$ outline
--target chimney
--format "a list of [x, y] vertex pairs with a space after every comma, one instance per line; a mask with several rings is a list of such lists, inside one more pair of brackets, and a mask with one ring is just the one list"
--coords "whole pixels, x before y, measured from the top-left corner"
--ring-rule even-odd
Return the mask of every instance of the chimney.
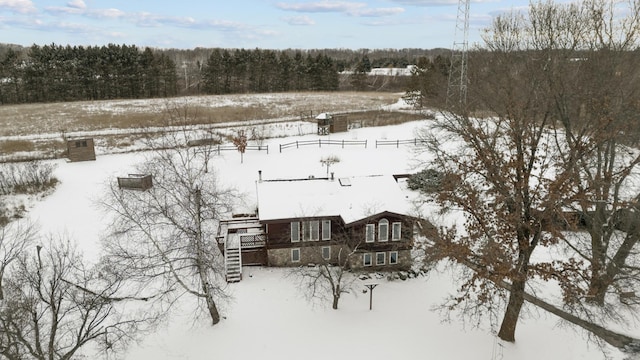
[[331, 172], [331, 175], [330, 180], [332, 180], [333, 182], [334, 178], [334, 172]]
[[262, 182], [262, 170], [258, 170], [258, 181], [261, 182]]

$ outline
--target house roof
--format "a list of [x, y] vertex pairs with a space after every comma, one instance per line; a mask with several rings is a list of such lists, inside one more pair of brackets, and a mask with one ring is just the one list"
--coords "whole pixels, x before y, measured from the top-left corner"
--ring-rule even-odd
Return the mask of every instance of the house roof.
[[374, 176], [347, 177], [331, 179], [326, 178], [283, 180], [265, 180], [257, 183], [258, 199], [258, 213], [261, 221], [268, 221], [307, 217], [326, 217], [341, 216], [343, 221], [347, 224], [384, 212], [390, 212], [405, 215], [410, 215], [412, 209], [411, 192], [395, 180], [392, 175], [378, 175]]

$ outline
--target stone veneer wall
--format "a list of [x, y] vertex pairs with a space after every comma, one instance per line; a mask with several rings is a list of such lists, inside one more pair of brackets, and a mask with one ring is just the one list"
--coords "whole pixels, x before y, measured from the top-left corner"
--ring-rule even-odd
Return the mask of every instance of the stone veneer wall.
[[331, 249], [331, 258], [328, 262], [336, 262], [341, 248], [343, 249], [341, 254], [348, 254], [348, 250], [346, 246], [342, 245], [323, 245], [320, 241], [316, 246], [315, 242], [313, 246], [309, 246], [293, 247], [300, 249], [300, 261], [295, 263], [291, 261], [291, 252], [292, 248], [270, 249], [267, 250], [268, 262], [269, 266], [274, 266], [278, 267], [287, 266], [296, 266], [312, 264], [318, 264], [326, 261], [322, 258], [322, 247], [329, 246]]
[[[316, 264], [324, 262], [322, 258], [322, 244], [317, 246], [313, 246], [299, 247], [300, 251], [300, 261], [293, 263], [291, 260], [291, 252], [292, 248], [270, 249], [267, 252], [269, 266], [281, 267], [286, 266], [298, 266], [312, 264]], [[411, 268], [412, 263], [411, 250], [398, 250], [398, 260], [397, 264], [389, 264], [389, 251], [386, 251], [385, 265], [375, 266], [376, 255], [375, 251], [370, 252], [372, 255], [372, 266], [363, 266], [363, 254], [367, 252], [358, 252], [352, 255], [349, 261], [349, 265], [352, 269], [363, 270], [399, 270], [397, 269], [407, 270]], [[324, 245], [331, 247], [331, 262], [336, 262], [341, 247], [343, 249], [341, 255], [349, 254], [348, 248], [343, 245]]]

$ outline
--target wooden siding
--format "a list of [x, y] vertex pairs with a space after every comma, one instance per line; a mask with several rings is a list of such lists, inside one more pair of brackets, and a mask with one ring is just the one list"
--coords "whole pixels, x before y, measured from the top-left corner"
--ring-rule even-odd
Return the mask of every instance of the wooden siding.
[[[355, 223], [349, 227], [350, 236], [353, 248], [356, 244], [359, 249], [375, 251], [377, 248], [381, 251], [385, 251], [406, 249], [410, 249], [413, 245], [413, 230], [415, 222], [413, 218], [404, 216], [397, 214], [385, 212], [369, 218], [365, 220]], [[379, 221], [383, 219], [388, 220], [388, 234], [386, 242], [379, 240]], [[401, 235], [400, 240], [392, 240], [393, 230], [393, 223], [401, 223]], [[366, 226], [369, 224], [374, 225], [374, 242], [366, 242]]]
[[119, 189], [139, 190], [143, 191], [152, 187], [153, 185], [152, 179], [152, 175], [133, 174], [129, 174], [128, 177], [119, 177], [117, 178]]
[[85, 139], [73, 139], [67, 141], [67, 156], [69, 160], [73, 162], [80, 161], [87, 161], [96, 159], [95, 153], [94, 142], [90, 137]]
[[[342, 222], [339, 217], [323, 218], [316, 218], [311, 217], [307, 218], [286, 219], [265, 223], [265, 229], [267, 237], [267, 247], [270, 248], [297, 247], [306, 244], [321, 246], [322, 243], [333, 242], [340, 237], [344, 238], [344, 232]], [[291, 222], [299, 221], [300, 222], [316, 220], [320, 222], [320, 236], [318, 241], [306, 241], [301, 239], [299, 242], [291, 242]], [[331, 240], [322, 240], [322, 220], [331, 220]]]
[[346, 116], [347, 115], [337, 115], [332, 118], [332, 120], [330, 126], [330, 133], [345, 132], [348, 130], [348, 120]]

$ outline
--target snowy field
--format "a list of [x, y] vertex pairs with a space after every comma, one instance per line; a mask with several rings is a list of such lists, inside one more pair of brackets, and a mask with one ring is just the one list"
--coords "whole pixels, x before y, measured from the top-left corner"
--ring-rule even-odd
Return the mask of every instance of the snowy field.
[[[515, 344], [499, 342], [488, 323], [481, 323], [479, 329], [464, 323], [453, 314], [451, 323], [443, 322], [445, 316], [434, 309], [455, 289], [457, 279], [451, 273], [442, 272], [403, 281], [380, 278], [373, 295], [373, 310], [369, 312], [369, 294], [357, 285], [355, 293], [344, 296], [337, 311], [319, 304], [309, 304], [301, 295], [292, 279], [286, 277], [286, 270], [267, 268], [245, 268], [243, 281], [228, 286], [233, 299], [220, 306], [225, 319], [213, 328], [206, 317], [194, 318], [191, 307], [186, 302], [172, 315], [170, 323], [131, 348], [126, 359], [263, 359], [581, 359], [601, 359], [605, 356], [598, 347], [587, 342], [585, 334], [569, 326], [559, 326], [557, 319], [529, 305], [523, 313], [528, 317], [519, 321]], [[270, 152], [248, 151], [240, 164], [240, 154], [234, 151], [224, 152], [212, 161], [221, 183], [235, 187], [244, 193], [238, 207], [255, 208], [255, 182], [260, 169], [265, 179], [316, 176], [326, 176], [326, 169], [319, 161], [324, 157], [335, 154], [341, 161], [330, 168], [338, 176], [389, 174], [414, 172], [419, 168], [412, 146], [396, 146], [375, 147], [375, 140], [413, 139], [415, 130], [424, 122], [413, 122], [394, 126], [356, 129], [322, 138], [336, 140], [368, 140], [368, 147], [311, 146], [278, 150], [278, 145], [298, 140], [317, 140], [317, 135], [294, 136], [265, 140]], [[55, 192], [30, 209], [29, 216], [39, 223], [44, 233], [67, 233], [79, 243], [90, 262], [100, 256], [99, 239], [105, 232], [106, 216], [95, 206], [108, 183], [133, 171], [136, 164], [144, 160], [146, 152], [124, 154], [98, 155], [97, 161], [76, 163], [57, 160], [56, 175], [61, 182]], [[609, 348], [612, 359], [625, 359], [624, 354]], [[89, 354], [88, 359], [104, 359], [103, 354]], [[639, 338], [639, 330], [624, 330]], [[300, 129], [291, 128], [289, 135], [295, 135]], [[279, 127], [274, 133], [285, 131]]]

